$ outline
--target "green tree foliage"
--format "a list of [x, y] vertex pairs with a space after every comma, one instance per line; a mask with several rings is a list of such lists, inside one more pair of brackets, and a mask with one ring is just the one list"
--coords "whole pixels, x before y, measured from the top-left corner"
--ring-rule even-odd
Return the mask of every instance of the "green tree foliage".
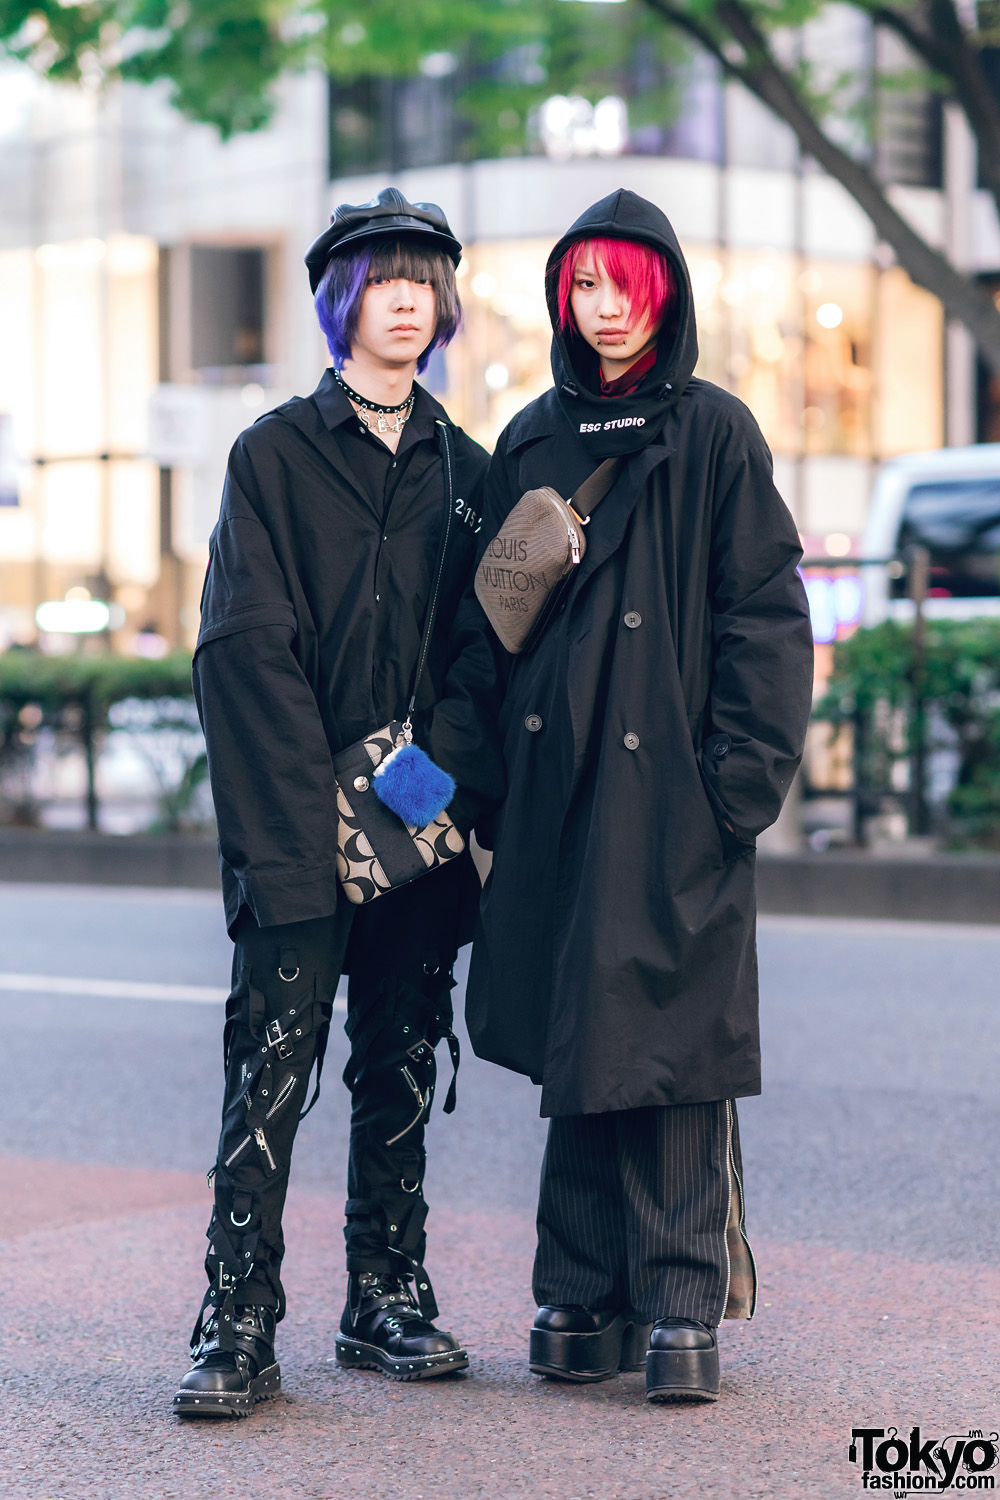
[[[430, 60], [453, 56], [468, 75], [460, 106], [483, 137], [476, 142], [486, 152], [523, 142], [527, 112], [551, 92], [575, 92], [593, 100], [616, 88], [618, 71], [641, 41], [663, 56], [678, 56], [678, 43], [653, 16], [631, 0], [627, 7], [569, 5], [560, 0], [366, 0], [104, 0], [68, 5], [53, 0], [0, 0], [0, 52], [27, 62], [52, 78], [68, 81], [119, 77], [142, 82], [169, 79], [174, 105], [189, 118], [214, 125], [223, 137], [263, 127], [274, 113], [273, 83], [282, 72], [319, 61], [336, 80], [415, 75]], [[667, 96], [653, 89], [647, 107], [661, 110]]]
[[[927, 707], [928, 750], [948, 748], [957, 755], [958, 769], [947, 807], [955, 843], [1000, 848], [1000, 619], [981, 618], [970, 620], [931, 620], [926, 622], [925, 698]], [[912, 627], [891, 621], [858, 632], [836, 646], [833, 671], [825, 700], [817, 707], [817, 716], [836, 725], [861, 722], [866, 763], [861, 772], [868, 787], [888, 788], [891, 764], [912, 754], [913, 662]], [[904, 733], [897, 734], [900, 715]]]
[[89, 700], [97, 713], [103, 716], [112, 704], [130, 698], [191, 697], [191, 655], [179, 651], [158, 660], [124, 657], [111, 654], [49, 656], [30, 650], [14, 649], [0, 654], [0, 704], [19, 710], [30, 703], [48, 711], [60, 710], [67, 704]]
[[[33, 815], [26, 789], [38, 730], [50, 727], [64, 740], [75, 740], [83, 750], [87, 769], [87, 820], [90, 827], [97, 827], [96, 765], [103, 738], [109, 728], [114, 706], [131, 699], [157, 705], [157, 711], [144, 727], [172, 732], [192, 714], [191, 655], [180, 651], [158, 660], [83, 654], [50, 657], [31, 650], [12, 649], [0, 655], [0, 782], [7, 783], [7, 817], [30, 822]], [[179, 785], [169, 785], [161, 779], [161, 826], [173, 832], [180, 826], [198, 786], [208, 772], [203, 752], [186, 764]], [[171, 703], [182, 709], [181, 715], [168, 711]]]
[[[725, 75], [740, 82], [792, 129], [805, 155], [813, 158], [853, 196], [912, 279], [941, 299], [948, 316], [969, 327], [986, 362], [1000, 375], [1000, 312], [985, 287], [913, 227], [896, 206], [872, 167], [870, 91], [856, 75], [840, 73], [802, 47], [803, 28], [823, 14], [825, 0], [626, 0], [625, 4], [587, 5], [568, 0], [193, 0], [0, 0], [0, 52], [25, 60], [55, 78], [169, 79], [175, 104], [191, 118], [213, 123], [223, 136], [265, 125], [273, 110], [272, 85], [282, 71], [319, 60], [336, 79], [411, 74], [450, 53], [469, 67], [468, 83], [459, 101], [481, 155], [524, 147], [526, 115], [545, 94], [574, 91], [595, 99], [639, 41], [664, 56], [675, 55], [679, 37], [709, 52]], [[1000, 99], [989, 69], [1000, 43], [1000, 0], [845, 0], [902, 43], [914, 64], [894, 78], [901, 87], [920, 77], [962, 108], [978, 144], [981, 173], [1000, 210]], [[664, 114], [670, 91], [653, 85], [632, 107]]]

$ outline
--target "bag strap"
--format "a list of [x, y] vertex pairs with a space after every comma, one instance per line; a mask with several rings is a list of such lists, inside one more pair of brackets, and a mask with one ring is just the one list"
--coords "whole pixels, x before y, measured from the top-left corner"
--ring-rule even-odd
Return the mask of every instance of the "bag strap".
[[430, 644], [437, 608], [454, 508], [454, 494], [453, 465], [450, 430], [447, 423], [435, 418], [445, 475], [445, 498], [446, 508], [435, 568], [434, 581], [424, 625], [417, 665], [404, 725], [404, 734], [412, 729], [411, 720]]
[[587, 525], [591, 517], [593, 510], [606, 495], [615, 481], [621, 461], [619, 457], [605, 459], [584, 481], [573, 494], [568, 503], [580, 518], [582, 524]]

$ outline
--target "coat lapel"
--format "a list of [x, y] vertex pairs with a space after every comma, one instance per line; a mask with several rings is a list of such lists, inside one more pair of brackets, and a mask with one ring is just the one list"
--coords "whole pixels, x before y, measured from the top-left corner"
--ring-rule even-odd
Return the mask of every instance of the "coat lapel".
[[671, 446], [654, 442], [626, 458], [614, 484], [600, 505], [587, 529], [587, 549], [577, 572], [576, 590], [621, 546], [634, 509], [645, 489], [647, 480], [654, 469], [676, 450]]
[[[583, 448], [556, 404], [554, 392], [549, 392], [525, 409], [512, 424], [511, 452], [519, 451], [518, 474], [522, 491], [551, 484], [568, 500], [598, 464], [596, 459]], [[633, 512], [653, 470], [676, 450], [664, 441], [652, 441], [637, 451], [624, 457], [614, 485], [601, 502], [586, 532], [587, 548], [574, 580], [574, 591], [620, 547]]]

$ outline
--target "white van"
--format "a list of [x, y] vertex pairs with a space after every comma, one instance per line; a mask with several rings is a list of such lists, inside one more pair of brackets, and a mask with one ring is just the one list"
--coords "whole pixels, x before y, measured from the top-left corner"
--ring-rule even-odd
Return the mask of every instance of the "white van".
[[[907, 455], [885, 462], [873, 489], [861, 550], [864, 558], [891, 558], [913, 543], [925, 546], [930, 554], [930, 578], [925, 613], [930, 618], [967, 618], [984, 615], [1000, 616], [1000, 444], [984, 444]], [[901, 568], [863, 566], [864, 625], [876, 625], [887, 618], [912, 619], [914, 605], [906, 596], [906, 579]]]

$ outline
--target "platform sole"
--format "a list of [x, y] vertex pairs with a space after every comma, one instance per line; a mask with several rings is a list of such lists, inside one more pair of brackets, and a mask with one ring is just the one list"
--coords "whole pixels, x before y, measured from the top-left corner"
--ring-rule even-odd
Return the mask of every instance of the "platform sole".
[[217, 1419], [222, 1418], [242, 1419], [248, 1417], [257, 1403], [271, 1399], [280, 1393], [280, 1366], [276, 1363], [262, 1371], [251, 1381], [247, 1392], [233, 1392], [191, 1391], [181, 1388], [174, 1397], [172, 1407], [175, 1414], [185, 1417]]
[[467, 1370], [469, 1362], [467, 1352], [461, 1349], [434, 1355], [403, 1359], [373, 1345], [338, 1334], [335, 1340], [335, 1355], [337, 1364], [345, 1368], [360, 1369], [374, 1369], [394, 1380], [407, 1381], [432, 1378]]
[[549, 1378], [575, 1383], [596, 1383], [612, 1378], [620, 1372], [639, 1370], [645, 1368], [645, 1353], [652, 1325], [638, 1323], [620, 1316], [601, 1331], [592, 1333], [571, 1333], [532, 1328], [529, 1339], [529, 1370]]
[[720, 1380], [718, 1350], [714, 1348], [701, 1350], [649, 1350], [646, 1359], [646, 1396], [648, 1400], [660, 1402], [716, 1402], [720, 1392]]

